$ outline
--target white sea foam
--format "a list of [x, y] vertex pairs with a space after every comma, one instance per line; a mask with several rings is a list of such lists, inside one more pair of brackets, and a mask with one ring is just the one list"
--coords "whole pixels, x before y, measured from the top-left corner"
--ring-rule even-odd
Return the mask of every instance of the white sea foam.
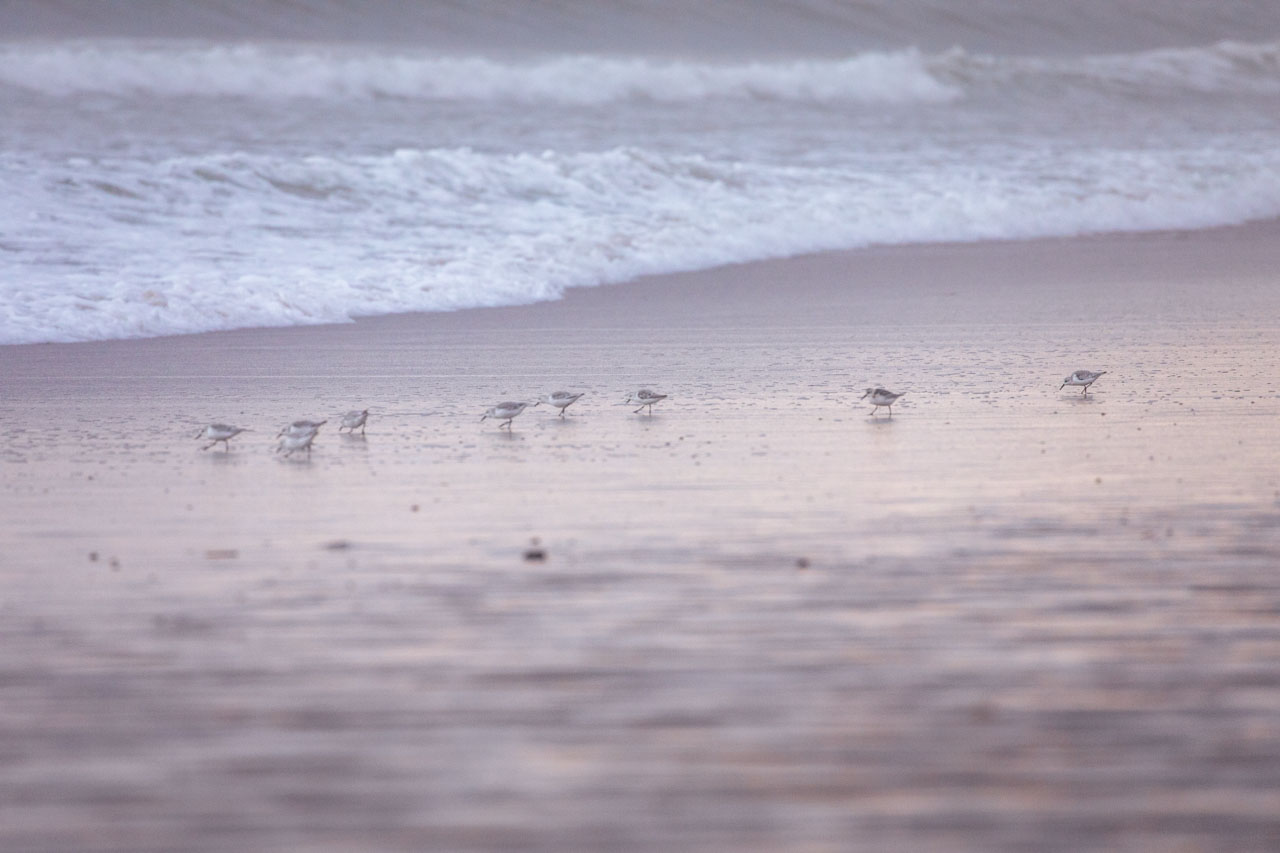
[[171, 158], [151, 165], [129, 160], [74, 160], [38, 177], [11, 159], [2, 164], [11, 203], [0, 210], [0, 341], [7, 343], [145, 336], [251, 326], [333, 322], [373, 314], [523, 303], [556, 298], [569, 286], [623, 281], [635, 276], [823, 249], [927, 241], [1031, 237], [1117, 230], [1206, 226], [1280, 214], [1280, 150], [1261, 151], [1247, 167], [1222, 161], [1214, 151], [1075, 153], [1046, 159], [1040, 152], [993, 151], [981, 166], [942, 174], [913, 162], [813, 167], [753, 164], [621, 148], [597, 153], [490, 154], [467, 150], [402, 150], [383, 156], [289, 158], [240, 154]]
[[1072, 88], [1121, 87], [1136, 94], [1217, 93], [1275, 94], [1280, 92], [1280, 42], [1253, 44], [1226, 42], [1202, 47], [1067, 58], [1008, 57], [974, 54], [958, 49], [928, 56], [914, 49], [864, 53], [844, 59], [733, 63], [588, 56], [560, 56], [514, 62], [403, 51], [387, 53], [354, 48], [256, 44], [200, 45], [178, 43], [73, 42], [0, 44], [0, 84], [49, 95], [184, 96], [268, 99], [317, 98], [391, 98], [596, 104], [632, 99], [682, 103], [714, 98], [876, 103], [937, 103], [957, 100], [970, 88], [1053, 85]]
[[93, 94], [269, 98], [355, 98], [386, 97], [452, 100], [500, 100], [592, 104], [635, 98], [683, 102], [715, 97], [877, 102], [945, 101], [958, 96], [958, 90], [935, 79], [917, 50], [865, 54], [838, 61], [719, 63], [589, 56], [561, 56], [521, 62], [415, 53], [384, 54], [348, 48], [265, 45], [209, 45], [80, 42], [53, 44], [13, 44], [0, 46], [0, 83], [52, 95]]

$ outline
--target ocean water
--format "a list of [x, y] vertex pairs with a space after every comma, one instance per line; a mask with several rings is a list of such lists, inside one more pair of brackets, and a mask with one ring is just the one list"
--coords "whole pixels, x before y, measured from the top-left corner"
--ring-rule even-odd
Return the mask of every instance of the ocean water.
[[92, 340], [340, 321], [368, 315], [530, 303], [559, 298], [568, 287], [623, 283], [638, 276], [830, 249], [943, 241], [973, 241], [1223, 225], [1280, 215], [1280, 12], [1267, 3], [1019, 3], [872, 3], [678, 4], [669, 0], [612, 7], [533, 2], [516, 13], [481, 0], [398, 13], [392, 4], [222, 3], [0, 5], [0, 344]]

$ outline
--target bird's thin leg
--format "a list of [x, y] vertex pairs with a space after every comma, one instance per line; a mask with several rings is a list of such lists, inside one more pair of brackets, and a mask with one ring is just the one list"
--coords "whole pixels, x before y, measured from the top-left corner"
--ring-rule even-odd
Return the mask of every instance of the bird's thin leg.
[[365, 426], [366, 425], [362, 424], [362, 437], [365, 433]]
[[640, 406], [640, 407], [635, 410], [633, 410], [633, 413], [638, 413], [644, 409], [643, 405]]

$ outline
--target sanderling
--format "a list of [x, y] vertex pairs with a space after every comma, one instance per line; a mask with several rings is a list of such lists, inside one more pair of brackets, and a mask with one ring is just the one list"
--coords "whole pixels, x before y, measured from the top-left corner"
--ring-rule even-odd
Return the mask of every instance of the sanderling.
[[1060, 387], [1060, 391], [1068, 385], [1077, 386], [1082, 386], [1082, 396], [1087, 394], [1088, 387], [1100, 377], [1108, 371], [1095, 372], [1087, 370], [1078, 370], [1073, 373], [1064, 379]]
[[533, 404], [535, 407], [540, 404], [545, 403], [560, 410], [560, 417], [564, 418], [566, 409], [581, 397], [583, 393], [573, 393], [565, 391], [557, 391], [540, 398]]
[[625, 403], [637, 402], [641, 405], [632, 412], [637, 413], [648, 406], [649, 414], [652, 414], [652, 406], [657, 403], [667, 398], [667, 394], [659, 394], [646, 388], [642, 388], [634, 394], [628, 396]]
[[510, 429], [512, 420], [521, 413], [529, 404], [525, 402], [518, 402], [506, 401], [489, 408], [482, 416], [481, 421], [491, 417], [505, 422], [499, 424], [499, 428], [505, 426]]
[[300, 429], [296, 431], [287, 431], [282, 434], [276, 449], [277, 453], [283, 452], [286, 457], [290, 456], [293, 452], [305, 449], [309, 458], [311, 454], [312, 443], [318, 432], [318, 427], [311, 429]]
[[319, 427], [327, 423], [327, 420], [319, 421], [314, 421], [302, 419], [293, 422], [280, 430], [276, 437], [288, 435], [304, 434], [309, 432], [314, 433], [318, 431]]
[[881, 387], [867, 388], [865, 393], [860, 399], [865, 399], [869, 396], [873, 406], [872, 412], [873, 416], [878, 412], [878, 408], [883, 406], [888, 408], [890, 418], [892, 415], [892, 404], [905, 393], [894, 393]]
[[340, 432], [344, 429], [348, 429], [352, 434], [357, 427], [361, 429], [362, 436], [365, 431], [365, 427], [369, 409], [359, 411], [353, 410], [343, 415], [338, 430]]
[[220, 423], [214, 423], [204, 427], [195, 437], [211, 440], [209, 444], [200, 449], [205, 451], [220, 441], [224, 444], [224, 450], [229, 451], [229, 439], [247, 430], [246, 429]]

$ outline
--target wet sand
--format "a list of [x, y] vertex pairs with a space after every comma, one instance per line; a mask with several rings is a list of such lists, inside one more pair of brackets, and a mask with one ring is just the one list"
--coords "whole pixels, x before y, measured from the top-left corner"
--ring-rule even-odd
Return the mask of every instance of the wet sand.
[[[571, 850], [1264, 851], [1280, 844], [1280, 227], [1270, 223], [1205, 232], [833, 253], [575, 291], [560, 303], [141, 341], [0, 348], [0, 849], [19, 851]], [[478, 418], [486, 406], [564, 388], [588, 393], [561, 421], [543, 406], [520, 415], [509, 434]], [[272, 455], [275, 430], [296, 417], [330, 417], [309, 460]], [[195, 432], [213, 419], [253, 428], [222, 450], [200, 451]], [[889, 418], [856, 400], [873, 383], [908, 392]], [[641, 385], [671, 394], [646, 417], [619, 402]], [[371, 407], [366, 436], [336, 435], [336, 413]], [[1078, 367], [1109, 371], [1086, 396], [1057, 384]]]

